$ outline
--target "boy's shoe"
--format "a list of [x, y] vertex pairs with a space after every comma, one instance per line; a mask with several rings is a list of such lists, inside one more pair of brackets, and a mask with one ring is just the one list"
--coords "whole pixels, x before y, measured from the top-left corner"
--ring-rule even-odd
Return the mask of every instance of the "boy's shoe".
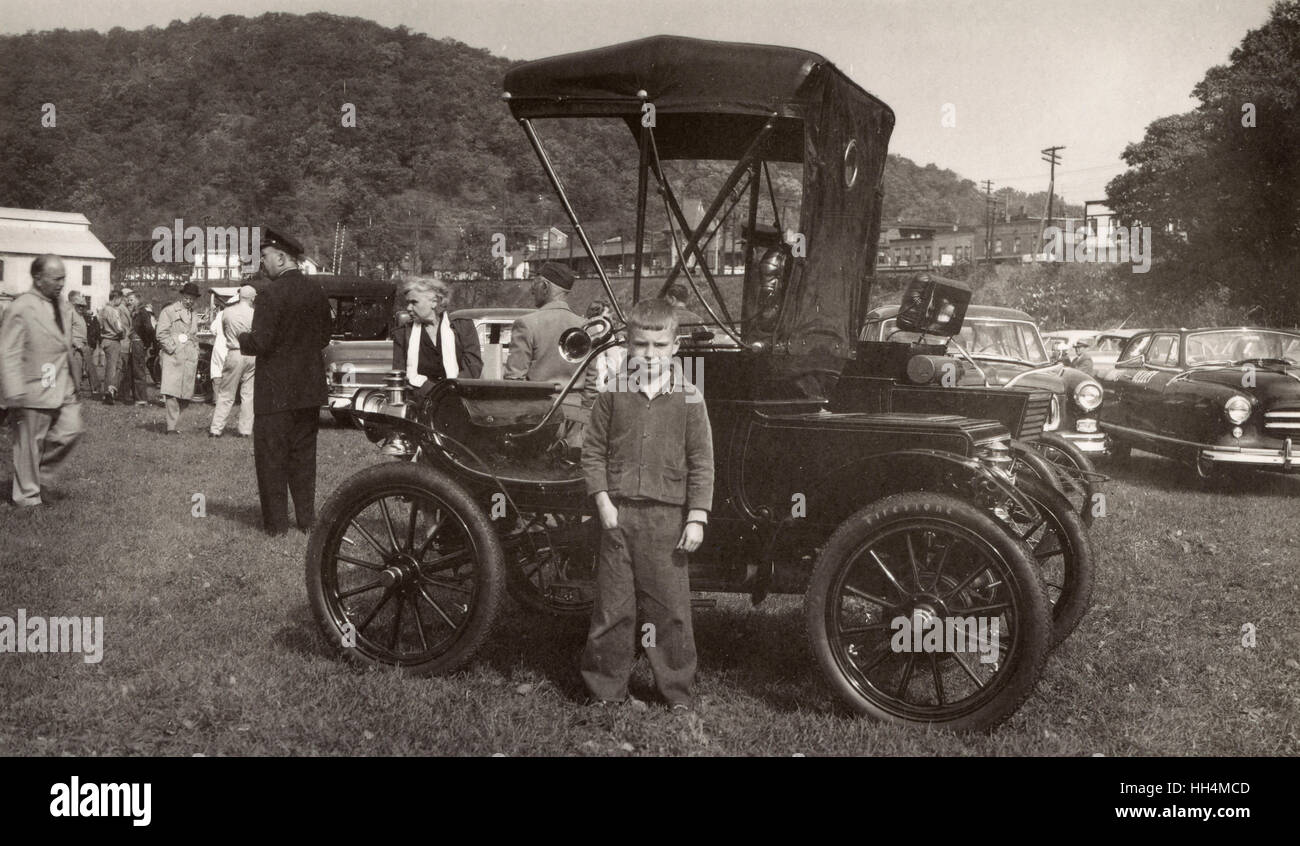
[[693, 712], [693, 706], [689, 703], [675, 703], [670, 706], [670, 713], [675, 716], [687, 715]]
[[620, 707], [624, 701], [597, 699], [589, 699], [586, 704], [587, 707], [596, 710], [608, 710]]

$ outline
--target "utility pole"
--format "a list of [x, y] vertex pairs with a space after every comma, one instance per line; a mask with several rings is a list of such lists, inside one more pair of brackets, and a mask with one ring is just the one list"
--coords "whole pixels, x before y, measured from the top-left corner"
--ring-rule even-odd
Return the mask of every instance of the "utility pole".
[[992, 190], [992, 180], [983, 180], [986, 195], [985, 234], [985, 262], [992, 264], [992, 240], [993, 220], [992, 216], [993, 200], [991, 192]]
[[1066, 148], [1062, 146], [1052, 146], [1041, 151], [1042, 155], [1042, 160], [1049, 163], [1051, 167], [1050, 172], [1045, 216], [1040, 226], [1040, 235], [1038, 249], [1038, 254], [1042, 252], [1045, 229], [1050, 223], [1052, 212], [1052, 204], [1054, 192], [1054, 176], [1055, 166], [1060, 163], [1059, 151]]

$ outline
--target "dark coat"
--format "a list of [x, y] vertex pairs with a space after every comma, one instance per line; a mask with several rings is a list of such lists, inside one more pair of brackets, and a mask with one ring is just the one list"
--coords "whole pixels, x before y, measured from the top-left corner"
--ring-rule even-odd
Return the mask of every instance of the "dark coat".
[[[482, 360], [478, 332], [472, 320], [460, 318], [451, 320], [451, 328], [456, 339], [456, 358], [459, 371], [459, 378], [479, 378], [482, 371]], [[396, 328], [393, 333], [393, 369], [406, 370], [407, 350], [412, 326], [421, 325], [413, 323]]]
[[291, 270], [259, 287], [254, 312], [252, 330], [239, 335], [241, 352], [257, 356], [257, 376], [254, 389], [254, 408], [256, 414], [320, 407], [326, 403], [327, 389], [322, 350], [330, 343], [331, 323], [329, 301], [321, 285], [298, 270]]

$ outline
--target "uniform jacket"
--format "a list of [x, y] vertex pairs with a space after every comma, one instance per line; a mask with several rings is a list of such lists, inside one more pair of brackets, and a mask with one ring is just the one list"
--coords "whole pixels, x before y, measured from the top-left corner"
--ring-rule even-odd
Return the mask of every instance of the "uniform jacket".
[[585, 433], [582, 454], [582, 469], [590, 496], [606, 490], [611, 498], [646, 499], [707, 511], [711, 510], [714, 481], [713, 442], [705, 403], [697, 388], [688, 383], [675, 385], [673, 390], [648, 399], [644, 393], [627, 390], [605, 390], [597, 395]]
[[161, 394], [188, 400], [194, 396], [199, 350], [197, 334], [201, 328], [197, 312], [178, 301], [163, 308], [159, 314], [156, 337], [161, 349], [160, 355], [161, 377], [159, 390]]
[[[462, 318], [449, 321], [456, 340], [456, 359], [459, 370], [459, 378], [480, 378], [482, 371], [482, 360], [478, 332], [472, 320]], [[397, 328], [393, 333], [393, 369], [405, 370], [407, 365], [407, 347], [412, 327], [419, 327], [423, 330], [423, 324], [414, 322]]]
[[330, 343], [331, 319], [328, 299], [319, 282], [297, 270], [291, 270], [259, 287], [254, 310], [252, 330], [238, 336], [242, 354], [257, 356], [257, 376], [254, 389], [254, 410], [257, 415], [291, 410], [320, 407], [326, 403], [327, 389], [322, 350]]
[[[25, 407], [29, 408], [56, 409], [75, 401], [75, 390], [71, 380], [70, 361], [72, 350], [72, 325], [71, 308], [62, 302], [53, 304], [34, 288], [19, 295], [8, 308], [0, 325], [0, 405], [12, 408]], [[60, 331], [53, 312], [53, 307], [58, 307], [62, 315], [64, 330]]]

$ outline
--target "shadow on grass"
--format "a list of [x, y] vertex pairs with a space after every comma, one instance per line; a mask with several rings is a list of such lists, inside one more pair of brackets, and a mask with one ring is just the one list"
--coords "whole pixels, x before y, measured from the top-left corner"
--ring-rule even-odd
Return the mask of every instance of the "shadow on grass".
[[[796, 609], [767, 608], [756, 610], [719, 607], [692, 611], [698, 660], [697, 685], [721, 682], [738, 687], [773, 708], [788, 713], [808, 708], [808, 690], [819, 689], [820, 679], [805, 637], [802, 614]], [[587, 698], [578, 667], [588, 628], [588, 617], [556, 618], [525, 610], [510, 601], [479, 658], [507, 678], [515, 676], [544, 678], [571, 701], [580, 702]], [[634, 697], [655, 703], [660, 700], [640, 646], [629, 689]]]
[[246, 528], [254, 529], [260, 533], [263, 527], [260, 503], [256, 499], [251, 502], [232, 502], [220, 499], [211, 499], [206, 502], [207, 515], [209, 519], [215, 518], [233, 523]]
[[330, 660], [338, 660], [341, 665], [347, 664], [328, 648], [307, 603], [303, 603], [293, 606], [282, 626], [273, 633], [271, 640], [276, 647], [297, 656], [308, 658], [318, 658]]

